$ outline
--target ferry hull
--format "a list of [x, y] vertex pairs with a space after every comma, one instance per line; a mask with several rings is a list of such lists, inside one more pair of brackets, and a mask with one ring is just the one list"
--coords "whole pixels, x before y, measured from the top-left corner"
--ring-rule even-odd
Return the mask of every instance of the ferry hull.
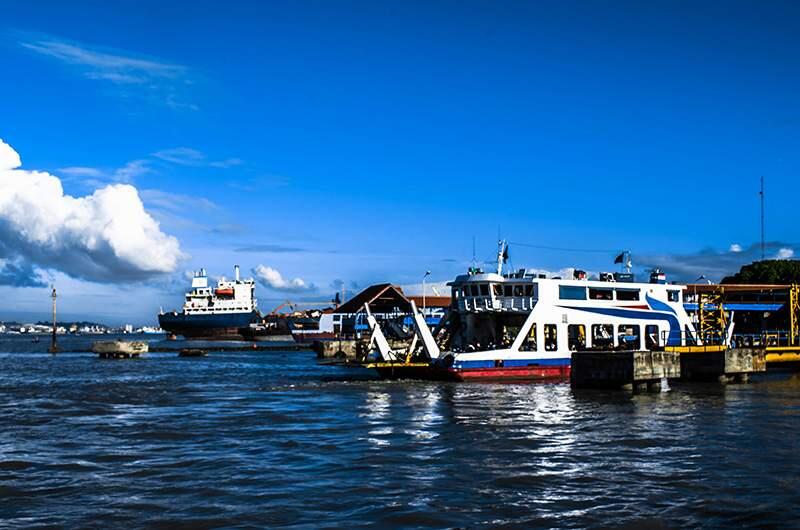
[[560, 366], [537, 366], [482, 368], [450, 369], [449, 371], [454, 379], [460, 381], [517, 380], [522, 381], [551, 380], [565, 380], [569, 379], [570, 373], [570, 365], [562, 365]]
[[169, 333], [182, 336], [187, 339], [216, 339], [243, 340], [242, 330], [251, 324], [259, 321], [259, 316], [255, 311], [246, 313], [216, 314], [201, 315], [178, 313], [167, 313], [159, 315], [159, 321], [160, 327]]
[[570, 376], [570, 365], [502, 367], [474, 368], [445, 368], [432, 365], [406, 365], [399, 363], [393, 364], [386, 364], [374, 367], [383, 379], [409, 379], [464, 382], [473, 381], [526, 381], [530, 382], [568, 380]]

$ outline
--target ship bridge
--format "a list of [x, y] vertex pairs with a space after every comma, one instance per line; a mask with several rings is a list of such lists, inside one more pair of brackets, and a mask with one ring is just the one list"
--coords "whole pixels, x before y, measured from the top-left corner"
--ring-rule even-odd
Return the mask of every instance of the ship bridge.
[[452, 287], [453, 304], [459, 312], [498, 312], [527, 313], [532, 310], [538, 299], [538, 290], [537, 277], [534, 273], [529, 274], [522, 270], [518, 272], [507, 275], [477, 271], [467, 275], [461, 275], [447, 285]]

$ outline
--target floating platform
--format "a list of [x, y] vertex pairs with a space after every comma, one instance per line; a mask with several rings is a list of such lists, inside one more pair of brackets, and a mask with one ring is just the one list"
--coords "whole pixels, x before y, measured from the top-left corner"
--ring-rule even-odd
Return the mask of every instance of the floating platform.
[[150, 350], [147, 342], [139, 341], [118, 341], [95, 341], [92, 346], [92, 351], [98, 354], [99, 358], [104, 359], [126, 359], [137, 358]]

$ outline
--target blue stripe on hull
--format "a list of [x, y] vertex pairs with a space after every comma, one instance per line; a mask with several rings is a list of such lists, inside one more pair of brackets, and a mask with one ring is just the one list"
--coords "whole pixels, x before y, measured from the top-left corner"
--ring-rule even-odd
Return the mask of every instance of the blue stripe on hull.
[[[541, 366], [569, 366], [571, 362], [571, 358], [552, 358], [548, 359], [503, 359], [503, 367], [507, 368], [518, 367]], [[468, 360], [460, 361], [456, 359], [453, 367], [457, 369], [492, 368], [496, 367], [494, 359], [488, 360]]]

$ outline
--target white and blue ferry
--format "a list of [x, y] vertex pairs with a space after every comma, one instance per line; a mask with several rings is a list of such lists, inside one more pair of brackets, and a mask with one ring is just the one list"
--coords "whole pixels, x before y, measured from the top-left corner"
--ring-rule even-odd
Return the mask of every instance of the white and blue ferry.
[[[416, 377], [422, 372], [434, 378], [463, 380], [482, 379], [534, 379], [567, 378], [570, 373], [571, 352], [581, 350], [656, 350], [664, 347], [700, 343], [694, 324], [683, 307], [683, 285], [667, 284], [663, 273], [654, 270], [649, 283], [636, 283], [629, 269], [626, 273], [601, 273], [599, 279], [589, 280], [582, 271], [576, 271], [572, 279], [548, 278], [526, 269], [504, 274], [502, 270], [505, 243], [501, 241], [497, 270], [489, 273], [474, 268], [448, 284], [452, 289], [451, 307], [444, 326], [431, 332], [414, 307], [418, 339], [411, 348], [422, 348], [422, 358], [430, 362], [427, 370], [413, 370]], [[381, 329], [375, 324], [372, 333], [378, 335], [374, 343], [383, 362], [374, 363], [378, 371], [387, 376], [402, 374], [395, 364], [402, 353], [390, 351], [380, 339]]]

